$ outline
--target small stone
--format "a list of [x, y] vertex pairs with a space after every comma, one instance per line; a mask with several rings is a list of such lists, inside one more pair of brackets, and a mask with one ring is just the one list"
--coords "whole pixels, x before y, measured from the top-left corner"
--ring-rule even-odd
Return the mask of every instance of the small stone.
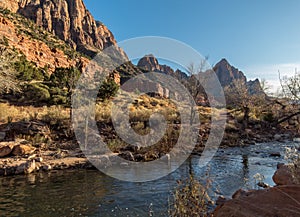
[[6, 135], [6, 133], [4, 132], [0, 132], [0, 141], [3, 141], [5, 139]]
[[48, 171], [52, 169], [52, 166], [50, 165], [43, 165], [42, 168], [44, 171]]
[[270, 157], [281, 157], [281, 156], [280, 152], [274, 152], [270, 154]]
[[[296, 180], [293, 178], [293, 174], [290, 169], [288, 165], [280, 164], [278, 164], [277, 167], [277, 169], [275, 173], [272, 178], [275, 184], [278, 185], [290, 185], [297, 184]], [[296, 177], [298, 173], [300, 176], [300, 171], [296, 174]]]
[[32, 161], [28, 161], [24, 163], [19, 165], [16, 169], [15, 174], [29, 174], [33, 172], [36, 168], [35, 162], [33, 159]]
[[120, 153], [119, 156], [120, 157], [126, 160], [131, 161], [135, 161], [135, 159], [132, 153], [133, 152], [127, 151]]
[[33, 148], [32, 146], [19, 144], [19, 145], [14, 146], [13, 151], [12, 149], [12, 154], [16, 156], [28, 155], [33, 153], [35, 150], [34, 146]]
[[11, 146], [7, 145], [0, 147], [0, 157], [5, 157], [9, 155], [12, 151], [12, 150]]
[[43, 158], [42, 157], [38, 157], [34, 160], [36, 160], [36, 162], [43, 162]]
[[126, 162], [122, 162], [121, 164], [120, 162], [120, 166], [124, 167], [128, 167], [129, 165], [130, 164]]
[[300, 138], [294, 138], [293, 141], [299, 143], [300, 143]]
[[216, 201], [216, 205], [222, 205], [229, 199], [227, 199], [223, 196], [219, 196]]
[[25, 174], [29, 174], [33, 172], [34, 171], [36, 167], [35, 166], [35, 161], [34, 160], [32, 161], [27, 162], [25, 169]]
[[264, 188], [268, 188], [271, 187], [267, 184], [263, 182], [259, 182], [258, 181], [257, 186]]
[[280, 140], [282, 137], [283, 136], [279, 134], [275, 134], [274, 137], [275, 140]]
[[33, 159], [36, 158], [37, 155], [35, 154], [31, 155], [27, 158], [29, 159]]
[[138, 162], [144, 161], [145, 160], [145, 156], [142, 154], [138, 154], [134, 155], [135, 160]]

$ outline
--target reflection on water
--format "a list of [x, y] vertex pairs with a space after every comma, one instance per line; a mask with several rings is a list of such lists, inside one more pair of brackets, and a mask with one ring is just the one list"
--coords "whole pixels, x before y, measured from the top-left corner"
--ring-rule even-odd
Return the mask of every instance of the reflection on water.
[[[74, 212], [78, 216], [88, 210], [91, 213], [97, 211], [97, 205], [99, 204], [99, 200], [105, 196], [112, 183], [110, 179], [108, 178], [103, 179], [103, 175], [96, 172], [81, 171], [79, 172], [63, 172], [49, 174], [43, 173], [17, 177], [9, 177], [0, 179], [0, 183], [1, 187], [0, 192], [0, 213], [5, 213], [5, 216], [69, 216]], [[101, 180], [102, 185], [107, 187], [104, 188], [99, 185], [94, 185]]]
[[[271, 178], [275, 170], [277, 163], [283, 161], [282, 157], [278, 158], [270, 157], [270, 153], [275, 151], [284, 153], [284, 144], [262, 144], [245, 148], [230, 148], [219, 151], [210, 163], [209, 167], [203, 168], [198, 167], [199, 157], [193, 156], [177, 170], [164, 178], [154, 181], [142, 183], [132, 183], [120, 181], [107, 176], [97, 171], [61, 171], [57, 172], [33, 174], [26, 176], [4, 177], [0, 178], [0, 216], [52, 216], [54, 217], [61, 216], [149, 216], [150, 211], [156, 216], [166, 216], [168, 212], [168, 201], [170, 197], [178, 179], [184, 180], [191, 173], [200, 180], [204, 180], [207, 169], [213, 182], [213, 187], [210, 193], [213, 198], [222, 195], [229, 197], [238, 189], [242, 187], [247, 188], [254, 188], [253, 174], [258, 173], [263, 174], [266, 178], [265, 182], [272, 185], [273, 182]], [[148, 171], [151, 173], [156, 171]]]

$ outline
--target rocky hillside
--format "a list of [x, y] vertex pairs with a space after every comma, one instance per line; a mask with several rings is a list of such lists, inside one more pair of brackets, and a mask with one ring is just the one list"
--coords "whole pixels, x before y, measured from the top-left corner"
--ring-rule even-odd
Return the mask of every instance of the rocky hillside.
[[[62, 40], [68, 43], [73, 48], [92, 57], [97, 51], [102, 50], [111, 45], [116, 45], [116, 42], [112, 33], [109, 31], [107, 27], [100, 22], [95, 20], [88, 10], [86, 8], [82, 0], [2, 0], [0, 3], [0, 7], [8, 9], [14, 13], [20, 14], [32, 20], [33, 22], [47, 31], [54, 34]], [[118, 50], [124, 54], [122, 50]]]
[[[0, 92], [0, 98], [13, 103], [41, 105], [48, 104], [69, 104], [70, 100], [70, 91], [74, 86], [76, 81], [87, 65], [91, 63], [90, 58], [97, 52], [101, 61], [100, 68], [111, 67], [111, 65], [118, 65], [116, 61], [127, 62], [126, 54], [118, 47], [114, 46], [105, 53], [100, 51], [111, 45], [117, 45], [110, 31], [102, 24], [96, 21], [86, 9], [82, 1], [50, 0], [45, 0], [37, 1], [33, 0], [21, 1], [2, 0], [0, 3], [0, 54], [2, 57], [0, 63], [0, 78], [4, 80], [8, 79], [8, 74], [4, 70], [9, 71], [9, 83], [13, 85], [2, 84]], [[118, 71], [110, 75], [118, 85], [120, 82], [120, 77]], [[133, 65], [130, 69], [129, 75], [135, 70]], [[14, 92], [18, 89], [22, 94]]]
[[67, 45], [53, 35], [42, 29], [37, 27], [34, 23], [20, 15], [16, 14], [4, 9], [0, 9], [0, 42], [2, 50], [7, 50], [7, 53], [13, 53], [15, 57], [15, 61], [19, 60], [21, 56], [29, 62], [32, 62], [37, 68], [46, 68], [49, 73], [54, 72], [56, 68], [62, 67], [63, 68], [67, 68], [78, 65], [81, 65], [88, 62], [88, 60]]

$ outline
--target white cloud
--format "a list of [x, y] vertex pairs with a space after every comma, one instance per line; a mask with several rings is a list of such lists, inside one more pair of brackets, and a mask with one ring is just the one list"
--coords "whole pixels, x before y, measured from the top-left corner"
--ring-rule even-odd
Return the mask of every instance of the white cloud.
[[253, 79], [259, 78], [261, 81], [261, 79], [265, 79], [270, 87], [270, 91], [272, 92], [276, 92], [280, 86], [279, 75], [279, 71], [281, 77], [288, 76], [292, 76], [295, 74], [295, 70], [299, 71], [300, 69], [300, 63], [281, 63], [283, 64], [265, 65], [260, 65], [245, 67], [242, 71], [244, 72], [248, 79], [252, 80]]

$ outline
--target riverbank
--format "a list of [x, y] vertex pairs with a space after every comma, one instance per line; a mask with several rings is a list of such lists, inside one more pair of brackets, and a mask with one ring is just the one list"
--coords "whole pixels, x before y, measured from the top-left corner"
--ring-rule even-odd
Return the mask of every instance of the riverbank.
[[[92, 167], [83, 154], [75, 138], [70, 117], [70, 109], [58, 106], [50, 107], [21, 107], [0, 103], [1, 112], [0, 127], [0, 176], [31, 173], [38, 171], [43, 171], [63, 169], [86, 168]], [[119, 156], [127, 160], [137, 162], [143, 162], [152, 161], [168, 154], [172, 148], [176, 145], [181, 128], [180, 119], [173, 104], [167, 100], [163, 100], [146, 97], [142, 97], [130, 110], [132, 112], [130, 116], [131, 127], [138, 133], [142, 135], [148, 134], [150, 129], [148, 125], [149, 115], [156, 109], [165, 115], [167, 122], [167, 129], [165, 134], [161, 140], [155, 145], [148, 147], [140, 147], [126, 144], [118, 135], [113, 126], [110, 115], [111, 103], [102, 103], [96, 106], [96, 121], [100, 136], [114, 154]], [[282, 125], [277, 126], [273, 126], [268, 122], [255, 118], [254, 116], [250, 119], [246, 130], [244, 130], [241, 118], [239, 112], [223, 109], [217, 109], [215, 112], [220, 119], [226, 119], [226, 125], [223, 139], [220, 145], [221, 148], [236, 147], [243, 147], [260, 143], [275, 141], [283, 142], [288, 141], [297, 136], [297, 131]], [[210, 133], [210, 121], [212, 109], [207, 107], [199, 107], [199, 115], [201, 122], [198, 132], [197, 142], [192, 154], [197, 155], [201, 155], [205, 147], [206, 142]], [[278, 153], [273, 153], [273, 155], [278, 155]]]
[[45, 151], [38, 150], [29, 144], [26, 144], [26, 141], [22, 140], [21, 141], [9, 142], [4, 142], [0, 143], [0, 156], [3, 156], [3, 154], [7, 154], [7, 156], [3, 158], [0, 158], [0, 176], [21, 175], [33, 173], [42, 171], [47, 172], [54, 170], [79, 169], [87, 169], [93, 167], [85, 157], [83, 157], [80, 150], [57, 150], [53, 151], [49, 150]]
[[[37, 148], [25, 140], [16, 140], [18, 141], [4, 142], [0, 142], [0, 176], [20, 175], [33, 173], [41, 171], [46, 172], [53, 170], [80, 169], [90, 169], [94, 167], [86, 158], [79, 147], [70, 149], [58, 149], [54, 148], [48, 149]], [[115, 156], [119, 156], [129, 161], [143, 161], [154, 160], [161, 156], [160, 154], [152, 151], [151, 155], [147, 153], [141, 153], [135, 146], [127, 145], [116, 151], [111, 155], [98, 155], [99, 159], [103, 156], [106, 160], [102, 163], [104, 168], [112, 164]], [[270, 141], [272, 137], [274, 141], [286, 141], [290, 138], [290, 134], [277, 134], [273, 137], [269, 136], [262, 141]], [[228, 146], [225, 144], [220, 145], [222, 149], [232, 147], [244, 147], [250, 145], [255, 145], [255, 141], [250, 141], [252, 142]], [[192, 154], [197, 155], [201, 155], [202, 147], [195, 149]], [[269, 154], [274, 157], [279, 157], [283, 154], [275, 151]], [[75, 147], [75, 145], [69, 145], [69, 147]]]

